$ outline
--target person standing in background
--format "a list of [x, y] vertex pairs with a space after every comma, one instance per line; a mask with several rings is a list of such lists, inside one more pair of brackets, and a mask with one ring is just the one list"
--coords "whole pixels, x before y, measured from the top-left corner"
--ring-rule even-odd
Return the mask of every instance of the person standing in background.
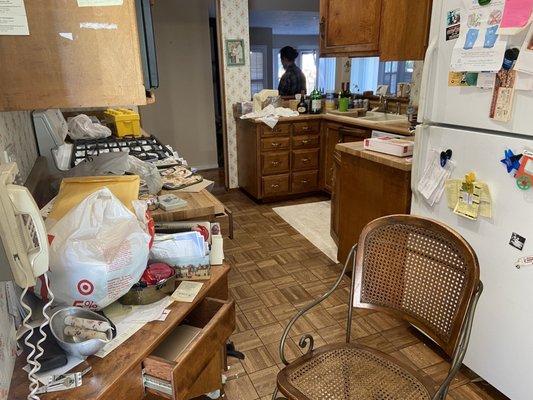
[[280, 51], [280, 58], [285, 72], [281, 78], [278, 87], [279, 95], [284, 96], [293, 96], [306, 90], [306, 80], [305, 76], [299, 67], [294, 63], [299, 54], [297, 50], [290, 46], [285, 46]]

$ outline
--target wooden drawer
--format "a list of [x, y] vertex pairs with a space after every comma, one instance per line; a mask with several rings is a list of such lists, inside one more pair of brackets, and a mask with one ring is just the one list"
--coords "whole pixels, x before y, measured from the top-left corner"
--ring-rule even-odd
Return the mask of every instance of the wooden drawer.
[[282, 174], [284, 175], [279, 175], [264, 177], [262, 179], [262, 197], [270, 197], [282, 195], [289, 193], [289, 174]]
[[262, 138], [261, 141], [261, 150], [264, 151], [274, 150], [289, 149], [290, 145], [290, 141], [288, 136], [284, 137], [276, 137]]
[[[215, 357], [220, 357], [220, 352], [226, 341], [232, 333], [235, 327], [235, 305], [233, 301], [225, 301], [206, 297], [187, 317], [182, 325], [187, 325], [187, 331], [178, 329], [170, 333], [166, 338], [143, 363], [145, 375], [145, 381], [154, 380], [163, 384], [173, 391], [170, 398], [181, 399], [188, 399], [195, 394], [193, 384], [202, 373], [212, 362]], [[183, 333], [196, 331], [193, 340], [184, 338], [190, 336]]]
[[271, 152], [265, 153], [261, 155], [262, 167], [262, 175], [266, 175], [283, 173], [289, 171], [289, 151], [285, 152]]
[[320, 121], [316, 120], [317, 121], [312, 121], [300, 122], [294, 123], [294, 134], [318, 134], [320, 131]]
[[282, 136], [288, 136], [291, 130], [291, 124], [289, 123], [279, 123], [272, 129], [267, 126], [263, 124], [262, 123], [262, 127], [261, 136], [265, 137], [266, 136], [271, 136], [275, 135]]
[[308, 150], [294, 150], [292, 153], [292, 171], [302, 170], [306, 170], [317, 169], [319, 164], [319, 149], [312, 149]]
[[292, 139], [292, 145], [293, 149], [314, 148], [319, 147], [320, 143], [320, 136], [318, 135], [302, 135], [298, 136], [293, 136]]
[[318, 170], [310, 171], [298, 172], [292, 173], [291, 193], [301, 193], [314, 191], [318, 189]]

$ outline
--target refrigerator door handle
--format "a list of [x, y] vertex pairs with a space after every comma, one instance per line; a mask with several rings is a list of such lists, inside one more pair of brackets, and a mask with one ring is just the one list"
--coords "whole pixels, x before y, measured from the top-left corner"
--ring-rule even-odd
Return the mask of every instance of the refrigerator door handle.
[[433, 39], [428, 46], [425, 57], [423, 70], [422, 74], [421, 85], [421, 90], [419, 102], [419, 114], [422, 122], [426, 122], [426, 111], [428, 107], [427, 98], [429, 90], [429, 78], [433, 57], [434, 59], [434, 54], [437, 48], [438, 38], [437, 34]]

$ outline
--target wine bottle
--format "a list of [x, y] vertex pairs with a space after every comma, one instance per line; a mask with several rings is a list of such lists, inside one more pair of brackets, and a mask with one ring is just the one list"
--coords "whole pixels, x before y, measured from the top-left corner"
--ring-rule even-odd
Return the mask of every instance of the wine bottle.
[[310, 113], [313, 114], [319, 114], [321, 113], [322, 105], [322, 96], [320, 92], [316, 88], [312, 91], [311, 96], [311, 108]]
[[306, 114], [308, 111], [308, 106], [305, 100], [305, 90], [302, 90], [300, 101], [297, 106], [297, 111], [301, 114]]

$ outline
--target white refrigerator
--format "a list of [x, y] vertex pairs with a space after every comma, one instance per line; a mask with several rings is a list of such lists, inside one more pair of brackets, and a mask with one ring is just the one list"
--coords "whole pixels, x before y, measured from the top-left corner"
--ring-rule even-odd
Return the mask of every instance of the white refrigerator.
[[[533, 266], [517, 269], [514, 264], [519, 257], [533, 256], [533, 188], [526, 191], [518, 189], [515, 180], [500, 161], [506, 148], [519, 152], [528, 148], [533, 150], [533, 92], [516, 91], [513, 116], [509, 123], [496, 122], [488, 118], [492, 91], [473, 87], [448, 87], [448, 76], [452, 51], [456, 40], [446, 40], [446, 12], [465, 6], [463, 0], [445, 0], [433, 2], [432, 24], [421, 85], [420, 114], [423, 124], [417, 128], [412, 177], [413, 195], [411, 213], [438, 220], [454, 228], [472, 245], [478, 256], [484, 289], [476, 313], [470, 345], [465, 360], [466, 365], [512, 400], [530, 400], [533, 396]], [[448, 208], [445, 196], [434, 206], [429, 206], [416, 189], [424, 170], [427, 155], [432, 149], [453, 151], [452, 159], [456, 165], [451, 178], [460, 180], [467, 172], [474, 171], [478, 180], [488, 183], [492, 200], [492, 219], [480, 217], [475, 221], [456, 215]], [[522, 252], [508, 244], [513, 231], [526, 239]], [[519, 35], [512, 40], [519, 42], [524, 38]]]

